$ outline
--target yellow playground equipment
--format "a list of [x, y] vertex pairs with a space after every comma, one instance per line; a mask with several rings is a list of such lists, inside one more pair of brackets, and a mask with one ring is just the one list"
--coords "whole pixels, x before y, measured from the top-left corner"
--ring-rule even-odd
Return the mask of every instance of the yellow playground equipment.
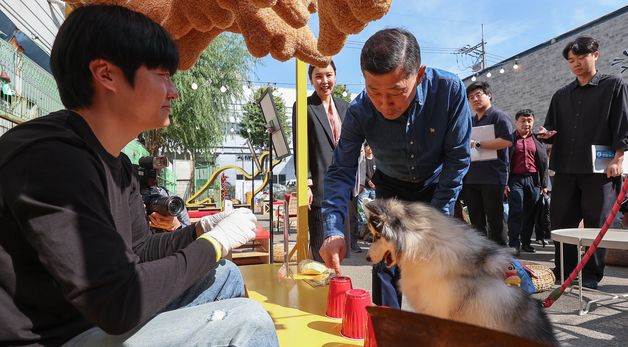
[[[232, 169], [236, 170], [243, 174], [245, 179], [251, 180], [261, 174], [265, 176], [264, 177], [262, 184], [251, 194], [250, 201], [246, 202], [251, 206], [253, 206], [253, 197], [265, 188], [269, 180], [269, 171], [265, 161], [269, 158], [269, 152], [265, 151], [259, 158], [259, 167], [261, 167], [263, 171], [258, 170], [252, 174], [250, 174], [245, 170], [239, 166], [231, 165], [223, 166], [217, 169], [210, 177], [205, 184], [186, 201], [186, 205], [189, 207], [196, 207], [203, 206], [204, 204], [209, 202], [209, 199], [203, 199], [195, 202], [211, 185], [215, 179], [219, 177], [221, 173], [227, 170]], [[273, 168], [281, 162], [281, 160], [274, 160], [272, 164]]]

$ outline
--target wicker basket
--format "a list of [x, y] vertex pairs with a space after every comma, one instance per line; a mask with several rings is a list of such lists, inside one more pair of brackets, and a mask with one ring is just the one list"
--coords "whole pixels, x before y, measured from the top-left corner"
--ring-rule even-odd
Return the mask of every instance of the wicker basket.
[[628, 250], [608, 249], [606, 257], [606, 264], [609, 265], [620, 266], [624, 266], [624, 267], [628, 266]]
[[[284, 251], [283, 244], [273, 244], [273, 262], [278, 263], [283, 263], [284, 259]], [[290, 262], [296, 262], [297, 258], [296, 252], [295, 252], [292, 257], [289, 261]], [[294, 243], [289, 243], [289, 249], [293, 249]]]
[[555, 282], [555, 276], [552, 270], [548, 267], [544, 265], [536, 263], [527, 262], [523, 264], [523, 265], [532, 272], [530, 275], [534, 286], [537, 292], [541, 292], [549, 290], [554, 286]]

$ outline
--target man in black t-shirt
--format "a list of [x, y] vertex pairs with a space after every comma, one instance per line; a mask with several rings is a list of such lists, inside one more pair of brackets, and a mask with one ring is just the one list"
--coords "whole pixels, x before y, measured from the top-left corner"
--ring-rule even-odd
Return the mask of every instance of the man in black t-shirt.
[[197, 223], [173, 232], [153, 234], [149, 231], [138, 183], [129, 158], [121, 152], [122, 148], [142, 131], [169, 126], [170, 102], [179, 96], [171, 78], [178, 66], [178, 51], [174, 42], [164, 29], [144, 15], [118, 6], [94, 5], [75, 9], [60, 27], [51, 51], [51, 66], [65, 109], [16, 126], [0, 137], [0, 313], [0, 345], [92, 346], [205, 345], [278, 346], [273, 320], [259, 304], [246, 298], [240, 272], [234, 264], [220, 259], [222, 255], [255, 237], [255, 215], [245, 209], [205, 217]]
[[[607, 75], [597, 72], [596, 63], [599, 56], [598, 43], [594, 38], [583, 36], [567, 44], [562, 53], [576, 79], [560, 89], [553, 95], [546, 118], [539, 137], [552, 144], [552, 149], [549, 168], [555, 172], [554, 180], [552, 184], [552, 201], [550, 210], [551, 230], [566, 228], [577, 228], [582, 219], [586, 228], [598, 228], [602, 226], [612, 207], [619, 193], [624, 156], [624, 151], [628, 150], [628, 87], [621, 77]], [[584, 268], [582, 274], [583, 286], [596, 289], [604, 273], [606, 250], [599, 247]], [[613, 153], [604, 173], [594, 173], [592, 158], [592, 145], [604, 145]], [[564, 275], [568, 276], [575, 267], [578, 259], [576, 246], [564, 244]], [[555, 250], [555, 276], [560, 279], [560, 248], [557, 243]]]
[[[508, 155], [508, 148], [512, 146], [512, 140], [513, 126], [510, 117], [505, 113], [492, 105], [493, 94], [488, 82], [474, 82], [466, 88], [467, 95], [471, 108], [476, 114], [472, 117], [473, 127], [486, 126], [492, 126], [495, 138], [481, 141], [476, 137], [471, 139], [471, 163], [463, 184], [461, 196], [468, 209], [469, 217], [472, 225], [481, 233], [501, 245], [506, 245], [506, 237], [503, 231], [503, 205], [505, 189], [508, 181], [509, 160]], [[474, 154], [482, 151], [497, 151], [497, 158], [493, 160], [479, 161], [474, 161]]]

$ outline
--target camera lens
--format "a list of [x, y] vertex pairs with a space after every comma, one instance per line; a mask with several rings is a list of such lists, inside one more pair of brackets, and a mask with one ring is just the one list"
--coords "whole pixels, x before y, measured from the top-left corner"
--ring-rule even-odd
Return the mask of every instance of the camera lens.
[[175, 216], [182, 212], [184, 208], [184, 202], [181, 198], [177, 197], [170, 197], [168, 203], [167, 208], [170, 214], [170, 215]]
[[184, 210], [184, 201], [179, 197], [168, 197], [154, 196], [149, 199], [149, 203], [147, 205], [148, 209], [148, 213], [156, 212], [162, 215], [176, 216]]

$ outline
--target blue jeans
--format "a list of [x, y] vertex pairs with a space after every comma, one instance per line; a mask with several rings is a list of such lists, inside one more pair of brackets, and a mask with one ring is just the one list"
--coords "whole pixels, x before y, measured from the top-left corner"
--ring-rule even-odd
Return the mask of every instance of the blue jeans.
[[279, 346], [273, 321], [261, 305], [252, 300], [244, 298], [244, 285], [240, 272], [233, 263], [223, 260], [215, 270], [209, 271], [207, 275], [172, 302], [160, 313], [144, 324], [124, 334], [111, 336], [96, 326], [67, 341], [63, 346], [123, 346], [127, 347], [142, 346], [181, 346], [185, 345], [204, 346], [258, 346], [263, 347]]
[[373, 200], [376, 198], [375, 189], [365, 187], [362, 192], [358, 195], [358, 221], [360, 225], [364, 225], [367, 223], [366, 218], [366, 216], [364, 206], [364, 199], [367, 198]]

